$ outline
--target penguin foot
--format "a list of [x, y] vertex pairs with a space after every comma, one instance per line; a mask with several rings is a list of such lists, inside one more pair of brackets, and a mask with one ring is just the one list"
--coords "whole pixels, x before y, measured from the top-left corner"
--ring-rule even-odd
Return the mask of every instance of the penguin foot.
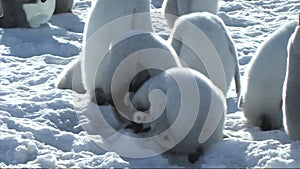
[[103, 91], [103, 89], [97, 88], [96, 90], [95, 88], [94, 94], [92, 100], [92, 101], [98, 105], [106, 105], [107, 103], [106, 98], [105, 100], [105, 95]]
[[276, 130], [280, 128], [274, 127], [274, 126], [272, 122], [268, 116], [264, 115], [262, 117], [262, 121], [260, 127], [262, 131]]
[[139, 123], [132, 122], [132, 123], [126, 126], [125, 125], [125, 129], [132, 129], [136, 134], [139, 133], [149, 132], [151, 129], [150, 127], [145, 128], [144, 129], [143, 124], [139, 124]]
[[203, 150], [200, 148], [198, 148], [196, 152], [188, 154], [188, 160], [190, 163], [194, 163], [199, 160], [199, 159], [203, 154]]

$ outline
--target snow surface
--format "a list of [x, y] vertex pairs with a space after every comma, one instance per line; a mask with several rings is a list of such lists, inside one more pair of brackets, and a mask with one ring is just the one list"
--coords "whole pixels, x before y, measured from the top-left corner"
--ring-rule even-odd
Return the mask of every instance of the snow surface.
[[[88, 11], [91, 6], [91, 0], [75, 0], [72, 14], [62, 14], [53, 16], [49, 23], [37, 29], [0, 29], [1, 42], [0, 49], [0, 167], [205, 167], [300, 167], [300, 143], [289, 139], [283, 130], [276, 130], [263, 132], [258, 128], [247, 124], [242, 112], [237, 110], [236, 105], [237, 100], [234, 90], [231, 90], [227, 99], [228, 111], [226, 118], [225, 132], [230, 136], [214, 146], [207, 152], [194, 164], [189, 163], [186, 156], [169, 154], [140, 159], [123, 157], [113, 152], [108, 152], [103, 149], [84, 131], [89, 129], [90, 133], [107, 135], [113, 147], [136, 147], [143, 150], [150, 146], [146, 143], [142, 145], [138, 144], [128, 145], [115, 136], [111, 136], [109, 132], [97, 117], [99, 108], [85, 101], [87, 96], [77, 94], [69, 90], [57, 90], [54, 85], [57, 77], [63, 70], [64, 66], [80, 55], [82, 40], [82, 34]], [[270, 1], [262, 0], [249, 1], [243, 0], [228, 1], [221, 1], [219, 15], [229, 28], [238, 50], [241, 75], [258, 47], [266, 37], [280, 26], [291, 20], [296, 19], [300, 10], [300, 0], [274, 0]], [[153, 0], [152, 18], [156, 32], [166, 38], [170, 32], [161, 14], [161, 6], [162, 0]], [[100, 107], [102, 112], [108, 114], [112, 111], [110, 107]], [[120, 130], [124, 135], [133, 136], [130, 130]], [[113, 127], [116, 123], [112, 117], [108, 120]], [[80, 106], [84, 109], [79, 111], [75, 108]]]

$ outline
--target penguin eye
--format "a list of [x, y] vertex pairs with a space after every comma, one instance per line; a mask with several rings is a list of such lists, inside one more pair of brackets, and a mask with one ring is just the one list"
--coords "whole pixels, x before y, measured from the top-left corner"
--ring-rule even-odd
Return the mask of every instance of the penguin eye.
[[41, 0], [42, 3], [46, 2], [48, 0]]

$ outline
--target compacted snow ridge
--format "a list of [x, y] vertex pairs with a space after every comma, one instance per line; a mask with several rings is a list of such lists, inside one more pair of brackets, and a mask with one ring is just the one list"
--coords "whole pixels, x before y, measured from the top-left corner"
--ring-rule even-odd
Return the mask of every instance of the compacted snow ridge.
[[[75, 0], [72, 13], [54, 15], [49, 22], [36, 29], [0, 29], [0, 167], [98, 167], [102, 168], [115, 167], [195, 167], [203, 168], [212, 167], [269, 167], [300, 167], [300, 143], [289, 139], [283, 130], [263, 131], [247, 123], [242, 112], [237, 109], [237, 98], [233, 87], [229, 92], [227, 100], [228, 108], [225, 125], [225, 133], [230, 136], [214, 146], [193, 164], [189, 163], [186, 156], [182, 155], [169, 154], [140, 159], [123, 157], [116, 153], [104, 150], [85, 132], [84, 127], [88, 127], [88, 121], [78, 113], [76, 107], [86, 104], [87, 96], [77, 94], [73, 91], [56, 89], [55, 84], [57, 77], [72, 60], [79, 56], [82, 48], [83, 32], [92, 0]], [[244, 71], [256, 50], [271, 33], [289, 21], [297, 19], [300, 11], [300, 0], [294, 0], [243, 0], [225, 1], [221, 0], [218, 16], [226, 23], [237, 48], [241, 74], [244, 75]], [[160, 35], [166, 39], [171, 32], [162, 16], [161, 4], [163, 0], [152, 0], [152, 20], [156, 33]], [[117, 137], [111, 139], [113, 146], [138, 146], [142, 149], [150, 145], [145, 144], [125, 145], [119, 142]], [[109, 134], [102, 127], [100, 122], [95, 121], [96, 129], [95, 133]], [[111, 114], [111, 107], [100, 107], [103, 113]], [[124, 130], [120, 133], [130, 136], [134, 136], [131, 130]], [[91, 108], [89, 112], [90, 119], [95, 118]], [[115, 122], [112, 117], [109, 121], [113, 126]]]

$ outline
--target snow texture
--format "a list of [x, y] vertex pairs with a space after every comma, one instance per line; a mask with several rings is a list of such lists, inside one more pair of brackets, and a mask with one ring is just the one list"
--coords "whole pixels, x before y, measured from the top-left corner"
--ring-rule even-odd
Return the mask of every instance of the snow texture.
[[[242, 112], [237, 109], [237, 99], [233, 86], [227, 98], [228, 110], [225, 120], [225, 132], [229, 137], [216, 144], [197, 161], [193, 164], [189, 163], [185, 155], [168, 154], [145, 158], [128, 158], [116, 153], [105, 151], [84, 131], [88, 129], [91, 133], [105, 135], [113, 147], [135, 148], [151, 151], [149, 143], [128, 145], [109, 132], [97, 118], [97, 110], [101, 110], [103, 114], [107, 115], [107, 121], [113, 126], [117, 126], [110, 107], [99, 107], [86, 102], [88, 96], [77, 94], [70, 90], [60, 90], [55, 88], [55, 83], [58, 76], [71, 61], [78, 57], [81, 52], [84, 26], [87, 20], [88, 11], [91, 6], [92, 0], [75, 0], [72, 13], [54, 15], [49, 22], [36, 29], [0, 29], [0, 149], [0, 167], [97, 167], [101, 168], [116, 167], [210, 167], [300, 167], [300, 142], [289, 139], [284, 130], [262, 131], [257, 127], [252, 126], [246, 122]], [[220, 10], [218, 14], [226, 24], [237, 47], [240, 67], [240, 71], [242, 75], [257, 48], [271, 33], [290, 20], [296, 20], [300, 11], [300, 0], [275, 0], [271, 1], [259, 0], [252, 1], [240, 0], [231, 1], [220, 1]], [[152, 20], [156, 32], [166, 39], [170, 31], [161, 13], [162, 0], [152, 0]], [[119, 131], [124, 135], [138, 137], [128, 129], [123, 129]], [[83, 110], [75, 109], [79, 107]]]

